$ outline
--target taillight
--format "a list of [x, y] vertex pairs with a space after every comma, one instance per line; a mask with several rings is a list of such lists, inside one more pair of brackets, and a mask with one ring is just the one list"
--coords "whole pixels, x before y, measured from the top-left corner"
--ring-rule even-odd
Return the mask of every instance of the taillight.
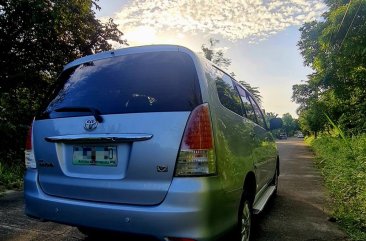
[[36, 168], [36, 164], [33, 150], [32, 135], [32, 125], [31, 125], [28, 131], [25, 148], [25, 165], [27, 169], [30, 168]]
[[216, 161], [213, 136], [208, 104], [206, 103], [195, 108], [192, 112], [188, 121], [183, 137], [176, 165], [175, 176], [199, 176], [212, 175], [216, 174]]

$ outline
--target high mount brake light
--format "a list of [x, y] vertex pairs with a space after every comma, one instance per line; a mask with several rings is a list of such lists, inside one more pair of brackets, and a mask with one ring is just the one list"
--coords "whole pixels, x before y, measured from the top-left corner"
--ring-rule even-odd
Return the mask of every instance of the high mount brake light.
[[213, 137], [208, 103], [206, 103], [196, 107], [192, 112], [189, 118], [183, 137], [176, 165], [175, 176], [203, 176], [216, 174], [216, 161]]

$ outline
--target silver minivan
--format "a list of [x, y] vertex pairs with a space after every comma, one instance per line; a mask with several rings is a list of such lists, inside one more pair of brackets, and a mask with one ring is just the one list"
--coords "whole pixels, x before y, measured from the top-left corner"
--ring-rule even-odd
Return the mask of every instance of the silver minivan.
[[231, 230], [235, 231], [237, 240], [249, 240], [253, 214], [259, 213], [276, 190], [279, 171], [279, 159], [277, 149], [270, 130], [281, 127], [281, 119], [270, 120], [268, 126], [260, 107], [253, 96], [241, 85], [221, 69], [183, 46], [157, 45], [128, 48], [96, 54], [78, 59], [65, 66], [56, 83], [55, 88], [41, 112], [36, 116], [29, 132], [25, 156], [26, 170], [24, 181], [25, 187], [25, 212], [29, 217], [76, 226], [84, 233], [93, 234], [95, 229], [151, 236], [161, 241], [215, 240]]

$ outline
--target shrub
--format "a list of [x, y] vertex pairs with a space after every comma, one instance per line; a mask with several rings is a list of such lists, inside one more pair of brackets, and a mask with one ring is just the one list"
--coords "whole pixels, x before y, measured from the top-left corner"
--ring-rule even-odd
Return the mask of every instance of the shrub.
[[6, 189], [21, 189], [23, 185], [23, 180], [24, 166], [17, 163], [12, 165], [6, 164], [4, 164], [0, 162], [0, 192]]
[[330, 202], [330, 206], [334, 216], [337, 220], [347, 231], [353, 240], [366, 240], [366, 135], [362, 135], [354, 138], [347, 138], [347, 141], [352, 148], [349, 147], [342, 138], [323, 136], [319, 138], [306, 140], [311, 145], [317, 156], [317, 164], [320, 168], [325, 180], [325, 184], [329, 192], [331, 198]]

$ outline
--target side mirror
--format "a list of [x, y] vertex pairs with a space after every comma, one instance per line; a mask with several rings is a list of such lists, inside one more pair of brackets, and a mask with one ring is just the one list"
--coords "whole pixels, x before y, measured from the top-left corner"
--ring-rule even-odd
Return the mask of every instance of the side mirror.
[[270, 130], [273, 130], [278, 129], [282, 127], [283, 123], [281, 118], [274, 118], [269, 121], [270, 123]]

